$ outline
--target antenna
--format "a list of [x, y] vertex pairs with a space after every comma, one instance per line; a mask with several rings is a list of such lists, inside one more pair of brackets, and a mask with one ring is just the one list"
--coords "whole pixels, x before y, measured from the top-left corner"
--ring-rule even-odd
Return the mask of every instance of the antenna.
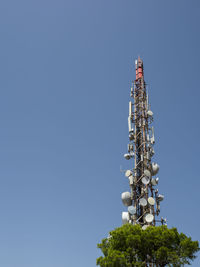
[[131, 85], [131, 93], [130, 91], [131, 100], [129, 103], [128, 126], [129, 136], [128, 151], [124, 155], [125, 159], [129, 160], [130, 165], [129, 170], [125, 170], [125, 175], [128, 179], [130, 188], [130, 192], [124, 192], [121, 196], [123, 204], [127, 207], [127, 211], [122, 213], [122, 219], [123, 223], [140, 224], [144, 230], [150, 225], [155, 225], [157, 221], [161, 222], [162, 224], [166, 222], [164, 219], [156, 220], [156, 216], [160, 213], [160, 202], [164, 201], [164, 196], [162, 194], [158, 194], [158, 189], [154, 188], [158, 185], [159, 178], [152, 177], [159, 172], [159, 165], [151, 160], [154, 154], [154, 150], [153, 147], [155, 143], [154, 131], [154, 127], [151, 125], [153, 121], [153, 113], [150, 109], [149, 97], [146, 88], [146, 84], [144, 80], [144, 73], [143, 62], [139, 56], [135, 63], [136, 78]]

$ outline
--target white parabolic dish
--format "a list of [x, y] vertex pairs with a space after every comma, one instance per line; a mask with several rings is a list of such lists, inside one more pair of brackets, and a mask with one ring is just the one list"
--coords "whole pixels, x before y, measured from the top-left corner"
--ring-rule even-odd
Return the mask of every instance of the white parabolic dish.
[[148, 177], [151, 177], [151, 172], [149, 170], [145, 169], [144, 171], [144, 175]]
[[147, 214], [145, 217], [145, 219], [147, 223], [151, 223], [153, 221], [154, 217], [152, 214]]
[[145, 198], [141, 198], [139, 201], [140, 205], [144, 207], [145, 206], [147, 205], [147, 202]]
[[160, 168], [158, 164], [153, 162], [152, 165], [152, 174], [155, 175], [158, 173], [159, 169]]
[[128, 212], [133, 215], [134, 214], [136, 213], [136, 208], [132, 206], [129, 206], [128, 208]]
[[125, 173], [125, 176], [128, 177], [132, 175], [132, 174], [131, 170], [127, 170]]
[[129, 192], [123, 192], [121, 195], [121, 197], [122, 201], [125, 206], [130, 206], [132, 202], [131, 199], [131, 193]]
[[122, 212], [122, 220], [123, 224], [124, 224], [128, 223], [129, 219], [129, 215], [128, 212]]
[[150, 180], [147, 176], [144, 176], [142, 179], [142, 183], [145, 185], [149, 184]]
[[148, 203], [153, 206], [155, 203], [155, 201], [153, 197], [149, 197], [148, 199]]
[[157, 182], [155, 178], [154, 177], [151, 181], [151, 184], [154, 186], [158, 185], [157, 184]]
[[153, 112], [150, 110], [148, 110], [147, 113], [148, 116], [152, 117], [153, 116]]

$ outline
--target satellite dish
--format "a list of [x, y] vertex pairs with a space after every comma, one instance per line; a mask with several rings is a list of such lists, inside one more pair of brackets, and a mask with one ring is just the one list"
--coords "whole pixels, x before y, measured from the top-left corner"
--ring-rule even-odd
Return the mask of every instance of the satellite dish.
[[158, 177], [156, 178], [152, 178], [151, 183], [154, 187], [155, 186], [158, 184], [159, 178]]
[[134, 215], [136, 212], [136, 208], [132, 206], [129, 206], [128, 208], [128, 212], [132, 215]]
[[131, 193], [129, 192], [123, 192], [121, 195], [121, 197], [122, 201], [125, 206], [131, 206], [132, 202], [131, 197]]
[[153, 162], [152, 165], [152, 174], [155, 175], [158, 173], [159, 169], [160, 168], [158, 164]]
[[151, 176], [151, 172], [147, 169], [144, 170], [144, 175], [150, 178]]
[[124, 154], [124, 158], [128, 160], [131, 158], [131, 155], [127, 153], [128, 154]]
[[148, 110], [147, 113], [148, 116], [151, 117], [153, 116], [153, 112], [150, 110]]
[[152, 214], [147, 214], [145, 217], [145, 219], [147, 223], [151, 223], [153, 221], [154, 217]]
[[155, 203], [155, 199], [153, 197], [149, 197], [148, 199], [148, 203], [152, 206], [154, 206]]
[[157, 197], [158, 201], [163, 201], [164, 199], [164, 195], [159, 194]]
[[147, 205], [147, 200], [145, 198], [141, 198], [139, 201], [140, 205], [143, 206], [143, 207]]
[[124, 158], [128, 160], [132, 158], [134, 156], [134, 152], [130, 151], [130, 153], [128, 153], [124, 154]]
[[149, 184], [150, 180], [149, 177], [145, 176], [142, 178], [142, 183], [145, 185]]
[[147, 229], [149, 225], [143, 225], [142, 228], [142, 230], [146, 230]]
[[128, 177], [132, 175], [132, 171], [131, 170], [127, 170], [125, 173], [125, 176]]
[[122, 212], [122, 223], [125, 224], [129, 223], [129, 213], [127, 212]]

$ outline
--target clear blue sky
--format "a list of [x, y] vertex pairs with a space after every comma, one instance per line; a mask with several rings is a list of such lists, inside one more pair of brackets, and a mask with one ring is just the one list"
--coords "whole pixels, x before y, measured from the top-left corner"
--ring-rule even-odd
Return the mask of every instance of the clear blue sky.
[[[165, 200], [162, 205], [162, 215], [168, 218], [168, 227], [174, 226], [196, 239], [200, 240], [199, 220], [200, 172], [200, 121], [199, 117], [200, 89], [199, 83], [200, 39], [200, 0], [176, 0], [140, 0], [55, 0], [2, 0], [0, 4], [0, 241], [0, 267], [94, 267], [96, 259], [100, 254], [95, 245], [112, 229], [121, 225], [121, 213], [124, 209], [119, 195], [128, 189], [128, 182], [120, 172], [120, 165], [126, 169], [127, 164], [123, 158], [127, 146], [128, 138], [127, 120], [130, 83], [135, 78], [134, 69], [134, 60], [139, 55], [144, 59], [145, 79], [149, 86], [150, 99], [155, 120], [156, 152], [154, 160], [160, 164], [160, 176], [159, 191], [165, 195]], [[200, 265], [200, 257], [192, 266], [196, 267]]]

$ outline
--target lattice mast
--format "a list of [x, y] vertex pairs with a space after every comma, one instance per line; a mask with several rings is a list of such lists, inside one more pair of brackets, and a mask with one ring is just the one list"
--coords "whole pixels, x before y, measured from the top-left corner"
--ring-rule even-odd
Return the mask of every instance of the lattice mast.
[[158, 194], [158, 189], [154, 188], [158, 183], [159, 178], [152, 178], [159, 172], [159, 165], [151, 160], [154, 154], [153, 146], [155, 142], [154, 129], [151, 125], [153, 121], [153, 113], [150, 109], [150, 106], [148, 102], [148, 95], [146, 91], [146, 84], [144, 80], [144, 75], [143, 62], [138, 56], [138, 60], [135, 61], [136, 77], [135, 81], [132, 83], [130, 95], [132, 99], [129, 103], [129, 111], [128, 122], [129, 136], [128, 153], [123, 156], [128, 160], [133, 160], [133, 168], [125, 171], [125, 176], [129, 178], [130, 192], [122, 192], [122, 200], [124, 205], [128, 207], [128, 211], [122, 213], [122, 219], [123, 223], [140, 224], [145, 229], [150, 225], [155, 225], [158, 220], [163, 224], [167, 219], [156, 220], [156, 215], [159, 215], [160, 211], [160, 202], [164, 199], [163, 195]]

